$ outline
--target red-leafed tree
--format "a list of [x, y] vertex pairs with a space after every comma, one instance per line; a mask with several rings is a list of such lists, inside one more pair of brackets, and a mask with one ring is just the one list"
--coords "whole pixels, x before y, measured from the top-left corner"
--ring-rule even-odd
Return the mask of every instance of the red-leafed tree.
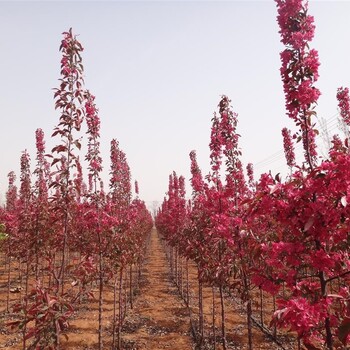
[[[115, 270], [114, 308], [113, 327], [113, 346], [117, 343], [117, 348], [121, 349], [121, 331], [123, 320], [123, 295], [124, 273], [127, 266], [128, 248], [127, 244], [128, 240], [127, 235], [129, 228], [129, 220], [130, 214], [129, 209], [131, 198], [131, 176], [125, 153], [119, 147], [119, 142], [114, 139], [111, 141], [110, 158], [111, 158], [109, 203], [110, 201], [111, 214], [118, 219], [118, 224], [115, 228], [115, 236], [111, 248], [113, 253], [112, 257]], [[118, 314], [118, 319], [116, 319], [116, 289], [119, 282], [118, 301], [119, 305]], [[117, 331], [117, 339], [114, 338]]]
[[58, 124], [55, 128], [52, 136], [59, 136], [59, 144], [52, 149], [53, 159], [51, 166], [57, 165], [56, 175], [58, 180], [52, 182], [51, 187], [57, 191], [52, 198], [56, 210], [60, 218], [61, 230], [58, 234], [61, 238], [60, 249], [62, 253], [60, 266], [55, 273], [56, 285], [56, 294], [60, 292], [63, 296], [64, 290], [64, 280], [66, 269], [66, 261], [69, 237], [73, 234], [73, 214], [76, 208], [74, 195], [75, 195], [72, 169], [75, 167], [77, 156], [76, 152], [80, 149], [80, 144], [79, 137], [75, 134], [80, 131], [84, 116], [84, 111], [83, 68], [81, 54], [83, 48], [70, 28], [69, 32], [64, 32], [60, 48], [62, 53], [61, 66], [61, 82], [59, 88], [55, 89], [55, 108], [60, 110], [61, 113]]
[[[273, 323], [297, 332], [298, 336], [308, 349], [322, 349], [323, 345], [330, 350], [340, 347], [340, 341], [345, 343], [348, 334], [349, 304], [349, 263], [349, 251], [347, 246], [349, 229], [347, 198], [349, 179], [346, 169], [349, 161], [348, 156], [337, 147], [330, 152], [330, 158], [318, 165], [315, 138], [317, 132], [314, 127], [313, 117], [316, 113], [314, 109], [320, 93], [314, 84], [318, 77], [318, 51], [308, 48], [314, 33], [313, 17], [308, 14], [306, 1], [284, 1], [276, 0], [278, 9], [278, 19], [282, 41], [286, 48], [281, 54], [282, 64], [281, 73], [284, 86], [288, 114], [295, 122], [297, 127], [296, 140], [302, 142], [306, 161], [290, 177], [285, 183], [266, 175], [261, 177], [250, 215], [251, 224], [250, 228], [259, 238], [262, 257], [268, 267], [264, 267], [255, 275], [254, 280], [260, 287], [275, 295], [283, 285], [288, 290], [277, 299], [278, 309], [274, 315]], [[290, 138], [286, 131], [284, 136], [287, 164], [292, 167], [294, 160]]]

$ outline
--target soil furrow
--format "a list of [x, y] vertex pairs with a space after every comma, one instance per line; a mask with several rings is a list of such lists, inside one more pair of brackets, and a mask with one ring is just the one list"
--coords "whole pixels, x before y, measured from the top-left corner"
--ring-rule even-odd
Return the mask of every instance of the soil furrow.
[[123, 335], [123, 341], [126, 349], [173, 349], [175, 348], [179, 350], [184, 349], [188, 350], [193, 348], [193, 342], [190, 335], [190, 321], [186, 307], [178, 296], [175, 288], [169, 279], [169, 269], [164, 250], [161, 245], [160, 240], [155, 229], [151, 233], [146, 262], [144, 266], [143, 273], [144, 282], [143, 282], [140, 290], [140, 294], [135, 302], [133, 310], [129, 310], [125, 324], [125, 332]]

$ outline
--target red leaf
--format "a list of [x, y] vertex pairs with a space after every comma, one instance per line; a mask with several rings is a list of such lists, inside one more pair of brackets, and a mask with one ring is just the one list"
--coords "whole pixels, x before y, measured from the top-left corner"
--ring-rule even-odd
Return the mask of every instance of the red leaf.
[[80, 150], [81, 150], [81, 144], [77, 139], [74, 143], [76, 147]]
[[67, 151], [67, 147], [63, 145], [59, 145], [55, 147], [54, 147], [51, 152], [53, 153], [54, 152], [58, 152], [56, 153], [63, 152]]
[[61, 160], [62, 159], [56, 158], [52, 161], [51, 166], [52, 166]]

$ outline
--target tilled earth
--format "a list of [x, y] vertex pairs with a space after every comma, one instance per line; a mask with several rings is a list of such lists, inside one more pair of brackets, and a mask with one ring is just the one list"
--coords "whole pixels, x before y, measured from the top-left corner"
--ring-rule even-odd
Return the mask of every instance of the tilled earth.
[[[133, 304], [133, 309], [128, 308], [122, 331], [122, 350], [155, 350], [166, 349], [187, 350], [196, 349], [193, 333], [193, 325], [196, 326], [197, 312], [196, 296], [198, 292], [195, 267], [190, 265], [189, 272], [192, 312], [192, 329], [189, 309], [180, 297], [177, 289], [171, 281], [169, 266], [164, 249], [155, 228], [151, 234], [145, 262], [142, 271], [139, 290]], [[61, 350], [89, 350], [98, 349], [98, 309], [97, 300], [89, 300], [79, 305], [78, 310], [71, 319], [69, 330], [66, 334], [68, 338], [61, 337]], [[227, 297], [226, 304], [227, 343], [229, 350], [247, 349], [247, 336], [246, 319], [242, 308]], [[22, 349], [21, 342], [21, 333], [6, 327], [6, 322], [13, 316], [5, 312], [6, 290], [6, 275], [1, 270], [0, 281], [0, 349]], [[103, 349], [111, 349], [112, 335], [113, 304], [113, 286], [109, 285], [105, 287], [103, 310]], [[213, 340], [211, 335], [212, 305], [212, 288], [208, 286], [203, 288], [205, 327], [205, 338], [202, 349], [214, 349]], [[261, 350], [282, 350], [259, 330], [254, 328], [254, 349]], [[220, 302], [217, 294], [215, 301], [216, 314], [216, 350], [221, 350], [220, 337]], [[286, 338], [284, 349], [289, 350], [295, 348], [289, 338]], [[10, 296], [13, 302], [20, 297], [16, 294]]]

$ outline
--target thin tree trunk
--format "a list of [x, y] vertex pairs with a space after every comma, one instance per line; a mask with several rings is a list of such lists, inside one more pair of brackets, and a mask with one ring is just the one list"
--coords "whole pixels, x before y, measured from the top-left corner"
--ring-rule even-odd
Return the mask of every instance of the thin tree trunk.
[[178, 288], [178, 252], [176, 247], [175, 250], [175, 284]]
[[8, 314], [9, 312], [9, 307], [10, 293], [11, 285], [10, 287], [11, 281], [11, 257], [9, 254], [8, 260], [9, 258], [8, 265], [7, 283], [7, 295], [6, 310]]
[[128, 301], [128, 283], [127, 278], [128, 280], [127, 273], [127, 268], [125, 276], [126, 279], [123, 284], [124, 286], [124, 300], [123, 305], [124, 305], [123, 309], [122, 318], [122, 324], [127, 313]]
[[261, 288], [260, 289], [260, 315], [261, 325], [264, 326], [263, 310], [263, 292]]
[[[69, 214], [65, 213], [64, 222], [64, 230], [63, 241], [62, 254], [62, 258], [60, 267], [58, 275], [58, 283], [57, 294], [59, 294], [59, 290], [61, 289], [61, 293], [62, 297], [64, 294], [64, 286], [65, 270], [67, 247], [67, 243], [68, 223], [68, 215]], [[68, 204], [67, 206], [66, 210], [68, 208]]]
[[190, 294], [189, 281], [189, 272], [188, 259], [186, 259], [186, 292], [187, 294], [186, 301], [189, 308], [190, 301], [190, 297], [189, 292]]
[[20, 300], [22, 297], [22, 263], [20, 259], [19, 264], [19, 288], [20, 286], [19, 291]]
[[252, 314], [252, 306], [251, 299], [249, 294], [248, 292], [247, 309], [247, 317], [248, 335], [248, 350], [253, 350], [253, 346], [252, 331], [252, 318], [251, 320]]
[[133, 274], [132, 264], [130, 264], [130, 269], [129, 286], [129, 294], [130, 304], [130, 308], [133, 309], [133, 289], [132, 282], [133, 284], [133, 279], [132, 272]]
[[198, 272], [198, 276], [199, 288], [198, 295], [199, 321], [199, 331], [198, 329], [199, 337], [199, 349], [201, 349], [203, 343], [204, 333], [204, 325], [203, 306], [203, 287], [201, 279], [200, 281], [199, 270]]
[[216, 319], [216, 315], [215, 298], [215, 288], [216, 287], [212, 286], [212, 324], [213, 342], [213, 350], [216, 350], [216, 325], [215, 327]]
[[223, 288], [221, 284], [219, 287], [220, 296], [221, 310], [221, 322], [222, 338], [223, 350], [227, 350], [226, 337], [225, 318], [225, 305], [224, 303]]
[[174, 277], [174, 273], [173, 258], [173, 247], [171, 247], [170, 250], [170, 268], [172, 277]]
[[118, 321], [117, 340], [118, 344], [117, 349], [119, 350], [123, 349], [121, 347], [121, 332], [122, 324], [123, 302], [122, 298], [123, 290], [123, 269], [122, 266], [120, 270], [119, 285], [119, 308]]
[[115, 337], [116, 333], [116, 301], [117, 291], [118, 277], [116, 273], [114, 284], [114, 288], [113, 293], [114, 291], [113, 298], [113, 318], [112, 337], [112, 350], [114, 350], [116, 345], [116, 341]]
[[23, 343], [22, 341], [23, 350], [26, 350], [26, 339], [27, 325], [26, 320], [27, 322], [27, 316], [28, 300], [27, 296], [28, 296], [29, 274], [29, 255], [27, 254], [26, 268], [25, 285], [24, 305], [24, 324], [22, 332], [23, 336]]
[[99, 350], [103, 350], [103, 336], [102, 338], [103, 330], [102, 326], [103, 306], [103, 268], [104, 270], [103, 261], [103, 255], [101, 251], [100, 250], [99, 257], [99, 293], [98, 314], [98, 322], [99, 326], [98, 331], [98, 338]]
[[[36, 243], [35, 245], [35, 277], [36, 281], [38, 281], [39, 273], [39, 258], [38, 247]], [[36, 238], [37, 236], [36, 240], [38, 241], [38, 232], [36, 232]]]
[[182, 299], [183, 297], [183, 268], [182, 263], [183, 263], [181, 255], [179, 259], [180, 261], [180, 277], [179, 281], [180, 285], [179, 291], [180, 289], [180, 295]]
[[[331, 329], [330, 318], [328, 314], [325, 320], [326, 342], [328, 350], [333, 350], [333, 337]], [[320, 271], [319, 274], [320, 281], [321, 285], [321, 292], [323, 297], [326, 297], [327, 295], [327, 287], [326, 282], [324, 276], [324, 272]]]
[[[333, 350], [333, 337], [331, 328], [330, 319], [328, 313], [325, 319], [325, 320], [326, 342], [328, 350]], [[327, 283], [323, 271], [319, 271], [318, 273], [319, 281], [320, 279], [321, 291], [322, 297], [325, 298], [327, 297]], [[319, 249], [321, 248], [321, 245], [319, 241], [316, 241], [316, 248]]]
[[250, 293], [249, 289], [250, 287], [250, 282], [244, 270], [242, 271], [243, 275], [243, 282], [245, 295], [246, 307], [247, 322], [248, 340], [248, 350], [253, 350], [252, 328], [252, 305]]

